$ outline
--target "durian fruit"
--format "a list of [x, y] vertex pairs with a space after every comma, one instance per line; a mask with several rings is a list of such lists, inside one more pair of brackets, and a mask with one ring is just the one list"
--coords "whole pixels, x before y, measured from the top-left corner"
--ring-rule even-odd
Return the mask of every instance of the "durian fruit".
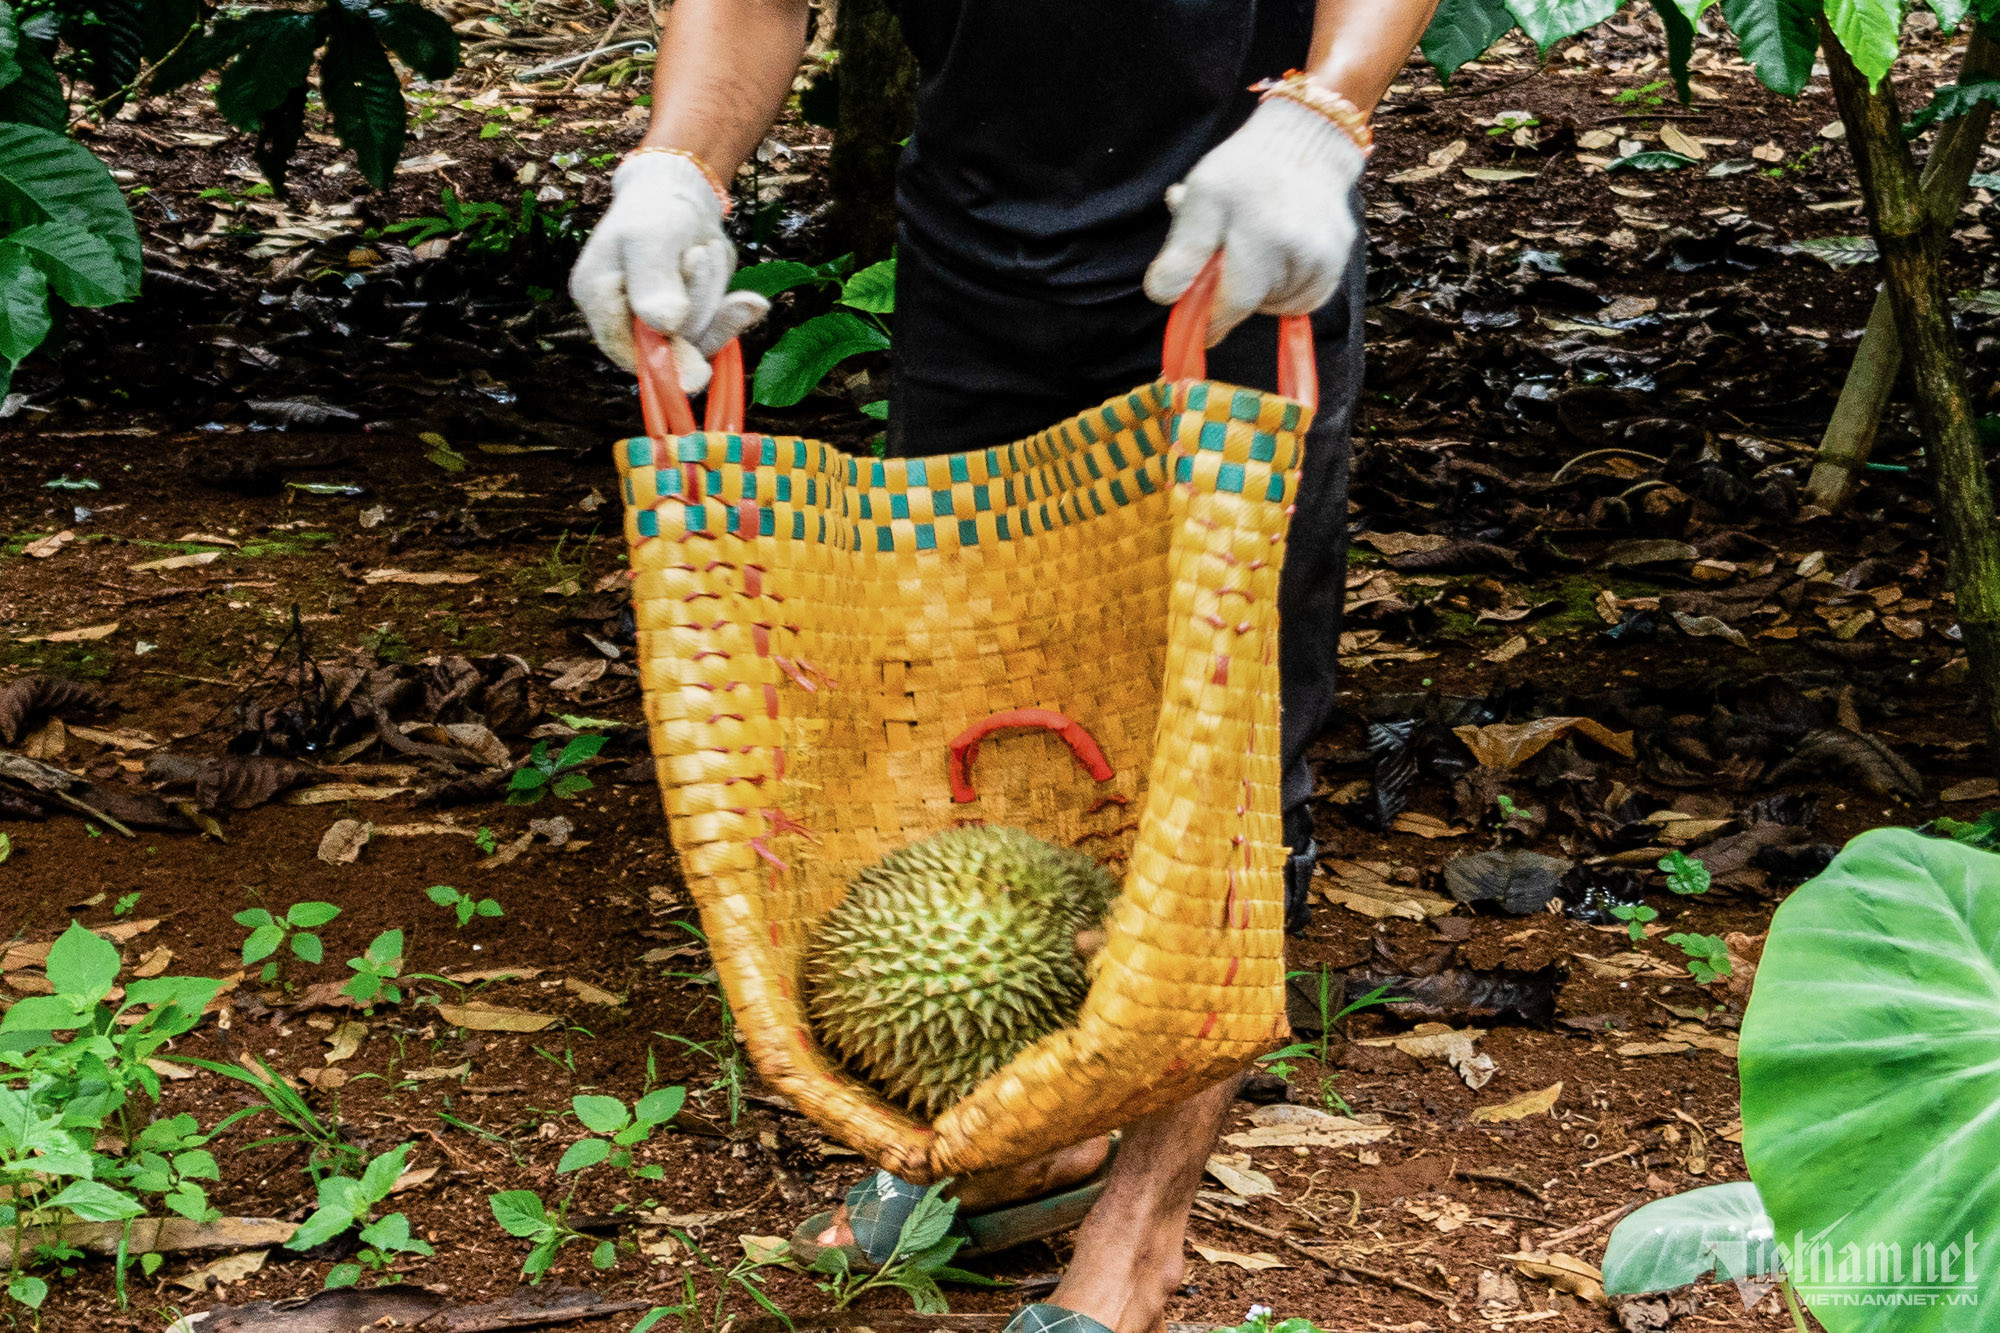
[[975, 826], [949, 830], [892, 853], [858, 874], [841, 904], [822, 922], [806, 959], [807, 1006], [821, 1041], [849, 1068], [917, 1115], [932, 1120], [1033, 1041], [1074, 1021], [1088, 988], [1092, 968], [1080, 950], [1103, 939], [1102, 922], [1119, 890], [1113, 875], [1083, 853], [1056, 847], [1015, 827]]

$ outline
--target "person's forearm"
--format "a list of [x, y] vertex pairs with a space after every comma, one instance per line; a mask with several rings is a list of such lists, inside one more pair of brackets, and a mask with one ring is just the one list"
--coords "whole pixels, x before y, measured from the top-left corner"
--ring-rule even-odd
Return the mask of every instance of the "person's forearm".
[[697, 155], [726, 182], [757, 147], [781, 108], [798, 70], [806, 41], [807, 0], [675, 0], [665, 18], [653, 82], [653, 115], [644, 146], [682, 149]]
[[1394, 81], [1431, 20], [1438, 0], [1319, 0], [1310, 61], [1306, 68], [1313, 81], [1345, 97], [1364, 113], [1371, 113]]

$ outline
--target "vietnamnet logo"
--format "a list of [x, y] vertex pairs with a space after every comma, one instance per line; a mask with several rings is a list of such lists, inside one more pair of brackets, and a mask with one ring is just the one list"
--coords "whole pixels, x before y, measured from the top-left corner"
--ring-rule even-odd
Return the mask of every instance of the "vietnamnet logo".
[[[1829, 1237], [1846, 1220], [1845, 1216], [1812, 1237], [1798, 1232], [1788, 1243], [1771, 1236], [1767, 1261], [1788, 1276], [1808, 1307], [1853, 1306], [1977, 1306], [1980, 1274], [1988, 1244], [1969, 1230], [1962, 1237], [1908, 1241], [1873, 1238], [1837, 1243]], [[1757, 1237], [1744, 1240], [1746, 1261], [1755, 1266]]]

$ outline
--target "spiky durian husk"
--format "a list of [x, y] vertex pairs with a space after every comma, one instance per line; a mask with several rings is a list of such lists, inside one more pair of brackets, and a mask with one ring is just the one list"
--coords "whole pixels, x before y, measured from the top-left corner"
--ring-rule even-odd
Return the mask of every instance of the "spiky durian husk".
[[807, 959], [808, 1007], [821, 1040], [849, 1067], [916, 1114], [932, 1120], [1030, 1043], [1072, 1022], [1089, 987], [1088, 963], [1077, 951], [1076, 933], [1099, 926], [1119, 890], [1115, 878], [1088, 856], [1052, 845], [1016, 828], [981, 826], [950, 830], [893, 853], [858, 875], [843, 902], [821, 923]]

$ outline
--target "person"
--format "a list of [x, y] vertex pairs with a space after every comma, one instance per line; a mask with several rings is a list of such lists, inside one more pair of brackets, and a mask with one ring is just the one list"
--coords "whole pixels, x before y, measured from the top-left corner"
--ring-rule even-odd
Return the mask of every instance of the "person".
[[[892, 455], [946, 454], [1018, 440], [1157, 377], [1166, 310], [1218, 250], [1224, 256], [1208, 333], [1211, 379], [1274, 388], [1278, 315], [1312, 315], [1321, 403], [1309, 433], [1280, 591], [1287, 926], [1300, 927], [1315, 856], [1306, 748], [1330, 718], [1344, 584], [1349, 429], [1361, 383], [1365, 252], [1358, 185], [1371, 144], [1370, 116], [1428, 25], [1436, 0], [899, 0], [898, 13], [919, 68], [914, 127], [899, 163], [896, 332], [887, 444]], [[570, 287], [600, 347], [623, 367], [633, 367], [632, 316], [673, 339], [685, 389], [704, 387], [712, 354], [766, 313], [763, 297], [728, 290], [735, 255], [724, 231], [729, 181], [769, 129], [794, 81], [806, 38], [808, 0], [675, 0], [662, 29], [649, 133], [613, 174], [613, 201], [578, 259]], [[1234, 1079], [1127, 1127], [1109, 1164], [1103, 1140], [960, 1186], [961, 1214], [1089, 1179], [1090, 1206], [1059, 1287], [1009, 1326], [1027, 1333], [1156, 1333], [1181, 1279], [1187, 1213], [1236, 1088]], [[915, 1190], [880, 1172], [859, 1185], [817, 1238], [828, 1244], [891, 1237]]]

